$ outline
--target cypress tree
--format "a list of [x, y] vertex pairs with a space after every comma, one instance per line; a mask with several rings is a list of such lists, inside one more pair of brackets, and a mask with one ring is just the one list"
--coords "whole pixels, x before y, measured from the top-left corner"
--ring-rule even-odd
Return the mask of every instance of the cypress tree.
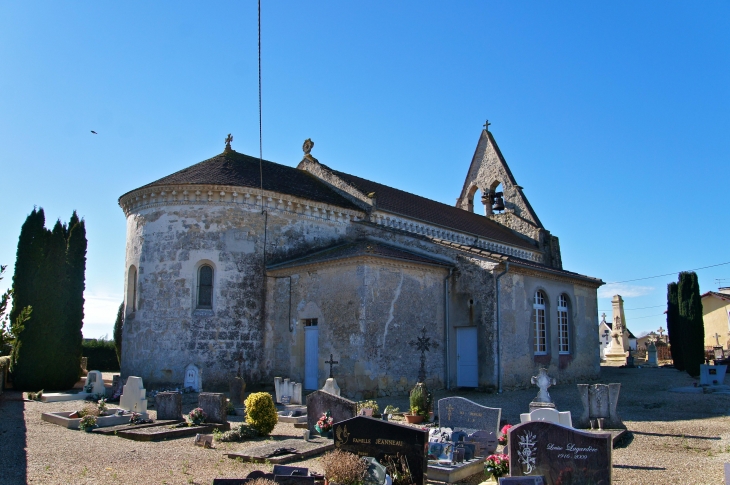
[[683, 355], [685, 367], [690, 376], [697, 377], [700, 373], [700, 365], [705, 362], [704, 336], [704, 326], [699, 285], [696, 273], [692, 272], [683, 272], [679, 274], [678, 293], [678, 303], [680, 319], [680, 324], [684, 338]]
[[670, 350], [675, 369], [682, 371], [686, 370], [683, 357], [683, 340], [679, 320], [678, 295], [678, 287], [677, 283], [673, 282], [667, 285], [667, 315], [666, 319], [668, 339], [671, 346]]
[[80, 372], [80, 360], [82, 356], [82, 330], [84, 314], [84, 304], [85, 274], [87, 243], [84, 220], [79, 220], [75, 210], [68, 225], [67, 247], [65, 262], [65, 267], [67, 283], [67, 298], [65, 314], [65, 340], [67, 344], [66, 354], [62, 362], [69, 367], [65, 370], [69, 377], [75, 375], [74, 379], [78, 379]]
[[13, 281], [13, 304], [10, 316], [11, 321], [15, 321], [25, 307], [32, 306], [34, 310], [29, 320], [25, 322], [24, 329], [18, 334], [18, 340], [22, 349], [19, 353], [13, 371], [13, 380], [15, 388], [26, 389], [32, 389], [31, 382], [39, 370], [34, 361], [36, 355], [42, 350], [43, 332], [43, 325], [36, 307], [40, 269], [44, 258], [47, 235], [47, 231], [44, 226], [45, 222], [43, 208], [33, 209], [22, 226], [19, 238]]
[[122, 302], [119, 307], [113, 330], [113, 337], [117, 358], [121, 367], [122, 336], [124, 320], [124, 302]]

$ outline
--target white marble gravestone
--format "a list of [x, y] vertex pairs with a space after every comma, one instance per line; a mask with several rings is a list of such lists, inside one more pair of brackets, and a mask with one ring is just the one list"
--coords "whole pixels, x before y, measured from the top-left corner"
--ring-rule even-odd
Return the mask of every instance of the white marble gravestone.
[[710, 386], [723, 385], [727, 367], [727, 365], [708, 365], [702, 364], [700, 367], [700, 386]]
[[562, 426], [572, 427], [572, 421], [571, 412], [569, 411], [560, 412], [555, 409], [549, 408], [540, 408], [528, 413], [524, 413], [520, 414], [521, 423], [532, 421], [544, 421], [564, 425]]
[[339, 396], [341, 395], [341, 391], [339, 387], [334, 378], [328, 378], [325, 383], [324, 387], [320, 390], [334, 395]]
[[202, 392], [202, 371], [198, 367], [191, 363], [187, 366], [185, 370], [184, 387], [186, 388], [190, 387], [196, 392]]
[[101, 372], [97, 370], [93, 370], [88, 372], [84, 386], [85, 390], [90, 384], [92, 388], [90, 394], [99, 394], [103, 396], [105, 395], [105, 388]]
[[122, 409], [146, 415], [147, 409], [146, 389], [144, 389], [142, 377], [130, 376], [124, 386], [122, 395], [120, 399], [119, 407]]
[[302, 405], [302, 384], [294, 382], [287, 378], [275, 377], [275, 382], [274, 380], [276, 402], [281, 404], [283, 396], [290, 396], [289, 404], [295, 404]]

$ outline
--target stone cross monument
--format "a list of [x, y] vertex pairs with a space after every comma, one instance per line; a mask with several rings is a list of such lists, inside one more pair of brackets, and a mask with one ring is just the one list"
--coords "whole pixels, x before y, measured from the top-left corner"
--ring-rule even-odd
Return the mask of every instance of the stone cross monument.
[[625, 331], [625, 318], [623, 304], [623, 298], [619, 295], [614, 295], [612, 300], [613, 312], [613, 323], [611, 335], [611, 341], [606, 349], [604, 356], [607, 365], [614, 366], [621, 366], [626, 364], [627, 350], [629, 346], [628, 343], [628, 332]]

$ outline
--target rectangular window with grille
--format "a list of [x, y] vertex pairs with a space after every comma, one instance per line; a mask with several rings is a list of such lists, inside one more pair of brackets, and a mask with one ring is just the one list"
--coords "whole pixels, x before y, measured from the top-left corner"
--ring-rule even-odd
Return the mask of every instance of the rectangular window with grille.
[[565, 295], [561, 295], [558, 299], [558, 328], [559, 340], [558, 345], [559, 354], [570, 354], [570, 341], [568, 302]]
[[314, 319], [303, 319], [302, 321], [305, 327], [319, 326], [318, 325], [318, 319], [316, 318], [312, 318]]
[[534, 318], [534, 327], [535, 333], [534, 337], [535, 345], [535, 354], [542, 355], [547, 354], [547, 334], [545, 312], [545, 308], [535, 308], [533, 312]]

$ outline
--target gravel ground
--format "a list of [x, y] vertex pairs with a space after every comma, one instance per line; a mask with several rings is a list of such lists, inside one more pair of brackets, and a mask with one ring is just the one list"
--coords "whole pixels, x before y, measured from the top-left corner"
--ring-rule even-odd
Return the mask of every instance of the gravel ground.
[[[23, 401], [21, 393], [10, 391], [0, 396], [0, 484], [40, 483], [47, 484], [112, 484], [181, 483], [210, 484], [215, 477], [244, 477], [253, 469], [271, 469], [268, 465], [249, 464], [226, 458], [224, 453], [258, 445], [262, 439], [241, 443], [218, 443], [216, 449], [204, 449], [193, 446], [192, 437], [156, 443], [137, 442], [111, 436], [104, 436], [69, 430], [40, 420], [41, 412], [73, 410], [72, 403], [43, 403]], [[631, 369], [603, 368], [600, 382], [622, 382], [619, 412], [631, 433], [613, 453], [613, 481], [617, 484], [673, 484], [690, 482], [696, 485], [724, 483], [723, 463], [730, 462], [730, 397], [726, 395], [698, 395], [667, 392], [672, 387], [692, 386], [694, 380], [685, 374], [669, 368], [651, 369]], [[538, 389], [533, 388], [496, 394], [488, 394], [469, 391], [452, 393], [436, 392], [436, 398], [452, 395], [459, 395], [488, 406], [503, 408], [503, 421], [516, 424]], [[570, 410], [575, 418], [582, 410], [575, 384], [550, 387], [550, 393], [560, 410]], [[279, 440], [301, 436], [301, 430], [280, 422], [269, 439]], [[377, 400], [382, 410], [389, 403], [407, 409], [407, 398], [382, 398]], [[321, 472], [319, 461], [315, 458], [299, 463]], [[184, 412], [195, 406], [194, 395], [185, 395]], [[481, 481], [478, 475], [467, 482], [474, 483]], [[232, 417], [231, 421], [240, 421], [241, 417]]]

